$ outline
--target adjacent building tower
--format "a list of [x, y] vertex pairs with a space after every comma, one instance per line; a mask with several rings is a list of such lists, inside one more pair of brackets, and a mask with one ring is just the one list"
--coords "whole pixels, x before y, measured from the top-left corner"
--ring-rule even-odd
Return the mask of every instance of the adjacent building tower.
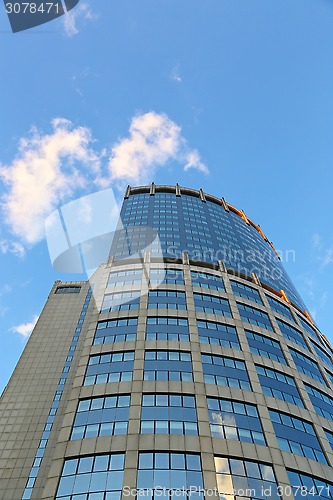
[[127, 188], [121, 212], [122, 226], [115, 235], [109, 260], [100, 266], [91, 282], [55, 282], [43, 311], [12, 376], [0, 399], [0, 499], [5, 500], [125, 500], [136, 496], [151, 499], [155, 497], [234, 500], [291, 498], [333, 499], [333, 350], [313, 323], [300, 297], [285, 272], [273, 246], [261, 230], [244, 213], [220, 198], [178, 186], [152, 186]]

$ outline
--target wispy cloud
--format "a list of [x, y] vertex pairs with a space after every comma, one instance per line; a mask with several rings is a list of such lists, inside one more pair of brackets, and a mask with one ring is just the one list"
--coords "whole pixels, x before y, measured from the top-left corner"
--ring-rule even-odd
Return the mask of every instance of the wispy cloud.
[[16, 333], [20, 334], [23, 338], [28, 338], [33, 330], [36, 324], [38, 319], [38, 315], [35, 315], [32, 320], [32, 321], [25, 323], [20, 324], [11, 328], [10, 330], [12, 333]]
[[158, 114], [154, 112], [150, 112], [133, 117], [129, 130], [129, 137], [121, 139], [112, 149], [108, 164], [109, 173], [108, 177], [99, 179], [102, 186], [110, 183], [110, 181], [120, 181], [136, 183], [143, 183], [148, 181], [157, 169], [171, 161], [175, 161], [179, 163], [183, 163], [184, 170], [195, 169], [206, 174], [208, 173], [208, 169], [201, 159], [197, 150], [191, 149], [182, 135], [181, 128], [165, 114]]
[[325, 267], [333, 263], [333, 247], [329, 247], [331, 248], [327, 248], [324, 253], [320, 260], [323, 267]]
[[84, 3], [80, 3], [80, 4], [63, 16], [63, 25], [65, 33], [68, 37], [72, 37], [78, 34], [79, 30], [77, 26], [77, 20], [81, 18], [81, 19], [90, 21], [98, 19], [98, 17], [92, 10], [88, 4]]
[[312, 245], [314, 249], [318, 250], [322, 248], [322, 238], [319, 234], [315, 233], [312, 236]]
[[171, 80], [172, 80], [177, 83], [182, 83], [182, 76], [181, 76], [179, 64], [178, 64], [172, 68], [170, 75]]
[[88, 127], [74, 126], [72, 122], [62, 118], [55, 119], [51, 122], [52, 128], [51, 133], [43, 133], [33, 127], [28, 137], [20, 139], [18, 153], [10, 164], [0, 166], [0, 179], [6, 188], [1, 200], [3, 218], [16, 240], [0, 239], [0, 253], [12, 253], [20, 256], [24, 255], [25, 247], [39, 242], [44, 236], [44, 220], [58, 206], [86, 192], [99, 188], [116, 187], [122, 189], [128, 183], [149, 183], [157, 169], [173, 166], [173, 162], [185, 171], [194, 170], [207, 174], [208, 170], [196, 149], [190, 148], [179, 126], [166, 115], [153, 112], [136, 115], [131, 121], [128, 137], [122, 138], [107, 150], [96, 151], [92, 132]]
[[101, 77], [102, 76], [98, 73], [94, 72], [90, 67], [84, 67], [81, 71], [74, 73], [71, 78], [71, 81], [73, 89], [81, 98], [84, 98], [84, 90], [82, 89], [83, 85], [82, 84], [89, 80], [93, 79], [97, 79]]
[[312, 236], [312, 248], [315, 255], [316, 260], [320, 262], [321, 268], [324, 268], [333, 263], [333, 244], [327, 244], [319, 234], [315, 233]]
[[15, 241], [10, 241], [6, 240], [2, 239], [4, 240], [0, 240], [0, 253], [5, 254], [9, 253], [13, 254], [18, 257], [23, 257], [25, 254], [25, 249], [23, 245], [19, 242]]

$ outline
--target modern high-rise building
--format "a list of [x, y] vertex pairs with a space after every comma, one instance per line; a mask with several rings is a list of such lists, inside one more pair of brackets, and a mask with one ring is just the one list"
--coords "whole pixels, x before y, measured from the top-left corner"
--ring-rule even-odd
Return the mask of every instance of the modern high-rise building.
[[258, 225], [222, 198], [178, 186], [152, 186], [127, 188], [121, 212], [122, 223], [115, 235], [108, 261], [100, 266], [91, 280], [86, 282], [55, 282], [43, 311], [12, 376], [0, 399], [0, 500], [105, 500], [172, 498], [238, 500], [292, 498], [322, 499], [333, 498], [333, 351], [328, 341], [315, 326], [300, 297], [284, 270], [278, 255]]

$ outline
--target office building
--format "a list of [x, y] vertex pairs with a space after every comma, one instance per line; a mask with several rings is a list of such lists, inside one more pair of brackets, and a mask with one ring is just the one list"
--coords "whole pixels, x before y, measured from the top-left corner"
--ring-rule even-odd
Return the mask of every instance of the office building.
[[152, 186], [127, 188], [121, 213], [123, 227], [116, 233], [109, 258], [88, 282], [55, 282], [43, 311], [0, 401], [0, 498], [4, 500], [123, 500], [135, 493], [150, 499], [154, 497], [220, 498], [225, 500], [295, 498], [324, 499], [333, 498], [333, 350], [313, 322], [300, 296], [284, 270], [278, 254], [259, 226], [222, 198], [178, 186]]

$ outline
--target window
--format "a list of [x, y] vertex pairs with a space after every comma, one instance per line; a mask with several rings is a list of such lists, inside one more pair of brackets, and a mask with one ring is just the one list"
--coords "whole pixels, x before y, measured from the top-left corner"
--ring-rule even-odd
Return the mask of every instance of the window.
[[114, 293], [105, 295], [102, 304], [101, 313], [118, 311], [129, 310], [136, 310], [139, 308], [140, 298], [140, 291], [133, 291], [129, 292]]
[[185, 292], [170, 290], [151, 290], [148, 294], [148, 308], [169, 309], [186, 310], [186, 297]]
[[207, 321], [197, 320], [199, 339], [201, 343], [206, 344], [217, 345], [222, 347], [226, 347], [240, 350], [240, 346], [238, 336], [235, 327], [220, 323]]
[[186, 318], [182, 318], [164, 317], [160, 316], [156, 317], [147, 317], [146, 336], [146, 340], [173, 340], [185, 342], [189, 342], [190, 338], [189, 339], [188, 321]]
[[333, 485], [327, 482], [308, 475], [288, 470], [287, 469], [288, 477], [296, 500], [303, 498], [316, 499], [316, 500], [333, 499]]
[[327, 370], [325, 370], [326, 375], [327, 375], [333, 385], [333, 374]]
[[[203, 482], [200, 455], [192, 453], [175, 453], [166, 451], [151, 453], [143, 452], [139, 453], [139, 460], [137, 480], [137, 490], [147, 490], [144, 497], [148, 500], [152, 500], [161, 496], [161, 489], [166, 489], [163, 498], [167, 497], [171, 499], [171, 495], [167, 492], [170, 490], [176, 490], [183, 491], [188, 494], [190, 489], [199, 491], [203, 489]], [[203, 496], [199, 493], [194, 496]], [[153, 491], [158, 487], [158, 492]], [[139, 492], [138, 497], [141, 497]]]
[[269, 410], [270, 415], [278, 442], [279, 448], [283, 451], [290, 452], [294, 454], [303, 456], [321, 463], [327, 464], [326, 460], [319, 442], [316, 436], [313, 425], [301, 419], [277, 411]]
[[325, 385], [326, 384], [316, 363], [306, 356], [298, 351], [291, 348], [289, 348], [291, 354], [295, 364], [298, 370], [299, 371]]
[[58, 286], [56, 289], [55, 293], [58, 294], [76, 293], [80, 293], [81, 289], [81, 286]]
[[134, 362], [134, 352], [130, 351], [124, 352], [115, 352], [107, 354], [98, 355], [94, 355], [90, 357], [84, 381], [84, 385], [124, 381], [131, 381], [133, 372]]
[[227, 458], [224, 457], [214, 456], [217, 484], [219, 495], [221, 500], [238, 500], [243, 497], [247, 500], [258, 500], [270, 498], [275, 499], [279, 498], [276, 480], [272, 466], [257, 462], [244, 460]]
[[325, 429], [325, 433], [328, 440], [330, 444], [332, 451], [333, 449], [333, 433], [326, 430]]
[[124, 468], [124, 454], [110, 454], [106, 455], [93, 455], [80, 458], [70, 459], [66, 459], [64, 465], [57, 492], [56, 499], [73, 500], [77, 500], [81, 498], [113, 500], [120, 500], [123, 482]]
[[305, 387], [316, 412], [318, 414], [332, 421], [333, 421], [333, 398], [321, 391], [305, 383]]
[[203, 367], [204, 379], [205, 383], [231, 387], [234, 388], [239, 388], [245, 390], [252, 390], [248, 376], [245, 363], [243, 361], [226, 357], [201, 354]]
[[303, 408], [304, 406], [295, 383], [293, 378], [278, 371], [258, 365], [256, 365], [256, 369], [263, 393], [266, 396], [274, 397], [296, 405]]
[[198, 287], [221, 291], [225, 293], [225, 288], [224, 283], [222, 277], [217, 275], [196, 271], [191, 271], [192, 284], [194, 287]]
[[141, 427], [141, 434], [183, 434], [198, 435], [196, 407], [195, 402], [195, 397], [191, 396], [171, 394], [144, 394], [142, 398]]
[[295, 321], [289, 308], [278, 300], [268, 295], [266, 295], [266, 297], [272, 310], [277, 313], [282, 315], [288, 319], [294, 322], [296, 322]]
[[270, 338], [254, 332], [249, 331], [245, 331], [246, 335], [250, 348], [251, 353], [264, 357], [265, 357], [283, 364], [286, 364], [286, 360], [282, 351], [279, 343], [275, 341]]
[[257, 409], [255, 405], [232, 401], [227, 399], [207, 398], [210, 426], [212, 437], [248, 442], [265, 446], [266, 444]]
[[306, 321], [298, 315], [297, 316], [300, 322], [303, 327], [307, 332], [310, 336], [316, 339], [317, 339], [317, 337], [316, 330]]
[[301, 346], [306, 349], [308, 349], [308, 347], [303, 337], [302, 333], [292, 326], [278, 319], [277, 318], [277, 322], [281, 331], [282, 335], [289, 340], [290, 340]]
[[333, 368], [333, 364], [327, 352], [315, 342], [311, 339], [310, 341], [315, 351], [319, 358], [332, 368]]
[[124, 319], [116, 319], [104, 321], [98, 323], [93, 343], [93, 345], [109, 343], [125, 341], [136, 341], [136, 335], [138, 320], [137, 318], [126, 318]]
[[130, 399], [130, 395], [118, 395], [116, 396], [99, 397], [82, 400], [79, 403], [74, 422], [71, 438], [73, 440], [101, 436], [109, 436], [113, 435], [126, 434], [127, 430], [129, 415]]
[[262, 305], [262, 301], [260, 295], [258, 291], [252, 287], [246, 285], [236, 281], [230, 280], [232, 281], [230, 281], [233, 292], [235, 295], [239, 296]]
[[166, 268], [160, 268], [156, 269], [152, 268], [154, 269], [150, 269], [150, 283], [155, 285], [156, 284], [171, 284], [184, 285], [184, 277], [182, 269]]
[[231, 318], [232, 316], [228, 300], [220, 297], [198, 293], [194, 293], [194, 298], [195, 308], [197, 312], [204, 312], [208, 314], [213, 314], [220, 315]]
[[237, 303], [237, 304], [241, 318], [241, 320], [268, 330], [273, 331], [273, 329], [268, 316], [266, 313], [260, 310], [243, 304]]
[[164, 380], [189, 382], [193, 381], [192, 364], [191, 355], [189, 352], [179, 351], [145, 351], [144, 376], [144, 380]]
[[137, 285], [141, 285], [142, 273], [142, 269], [130, 269], [132, 270], [116, 271], [110, 273], [107, 285], [107, 288], [110, 288], [122, 286]]

